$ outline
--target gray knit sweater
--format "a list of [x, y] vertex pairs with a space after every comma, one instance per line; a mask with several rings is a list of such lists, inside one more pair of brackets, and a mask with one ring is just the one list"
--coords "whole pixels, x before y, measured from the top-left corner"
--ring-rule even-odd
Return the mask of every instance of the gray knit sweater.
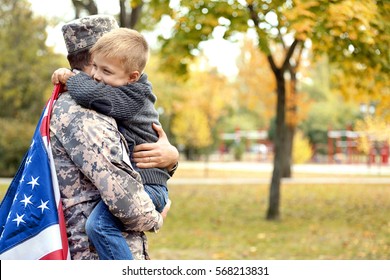
[[[81, 71], [80, 73], [68, 79], [67, 84], [68, 91], [74, 100], [79, 104], [83, 106], [112, 117], [117, 121], [119, 129], [124, 136], [130, 149], [131, 154], [135, 145], [146, 143], [153, 143], [158, 140], [158, 136], [152, 127], [152, 122], [160, 125], [158, 113], [155, 108], [156, 97], [152, 92], [152, 85], [148, 80], [146, 74], [141, 75], [139, 81], [125, 86], [113, 87], [96, 81]], [[166, 185], [167, 181], [170, 177], [167, 170], [155, 168], [145, 169], [136, 168], [134, 163], [133, 165], [140, 174], [144, 184], [155, 184]]]

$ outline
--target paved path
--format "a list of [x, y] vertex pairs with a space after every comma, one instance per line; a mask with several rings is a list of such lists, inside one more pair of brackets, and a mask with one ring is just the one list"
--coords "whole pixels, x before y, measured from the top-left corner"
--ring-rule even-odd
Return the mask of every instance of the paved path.
[[[310, 177], [299, 177], [282, 179], [282, 184], [354, 184], [381, 185], [390, 185], [390, 165], [382, 166], [377, 165], [373, 166], [369, 166], [362, 164], [358, 165], [348, 164], [306, 164], [302, 165], [293, 165], [293, 173], [297, 173], [311, 174]], [[272, 174], [273, 166], [268, 163], [246, 162], [180, 162], [179, 169], [196, 170], [208, 169], [221, 170], [244, 170], [257, 171]], [[244, 185], [265, 184], [269, 184], [272, 176], [266, 176], [262, 175], [262, 178], [175, 178], [169, 181], [170, 185], [190, 184], [205, 185], [242, 184]], [[11, 178], [0, 178], [0, 184], [10, 184]], [[343, 178], [343, 174], [348, 175]], [[339, 176], [331, 176], [336, 174]], [[352, 175], [360, 175], [355, 177]]]
[[13, 178], [0, 178], [0, 184], [10, 184], [10, 183], [12, 179]]
[[[309, 178], [294, 178], [282, 179], [282, 184], [286, 185], [293, 184], [305, 184], [309, 185], [320, 184], [346, 184], [353, 185], [357, 184], [374, 185], [388, 185], [390, 188], [390, 178], [373, 178], [369, 177], [351, 178], [338, 178], [316, 177], [311, 177]], [[197, 178], [176, 178], [169, 181], [169, 185], [181, 185], [185, 184], [198, 185], [252, 185], [269, 184], [271, 179], [272, 178], [261, 178], [257, 179], [253, 178]]]
[[[390, 164], [386, 165], [373, 165], [369, 166], [365, 164], [299, 164], [292, 167], [293, 172], [299, 173], [328, 174], [343, 174], [347, 175], [356, 174], [361, 175], [390, 176]], [[272, 172], [273, 168], [273, 165], [269, 163], [247, 162], [208, 162], [210, 163], [202, 162], [179, 162], [179, 168], [192, 169], [202, 169], [206, 168], [218, 170], [244, 170], [266, 172]]]
[[[303, 164], [293, 166], [293, 173], [300, 174], [298, 173], [310, 174], [310, 177], [299, 177], [282, 179], [282, 184], [354, 184], [381, 185], [390, 185], [390, 165], [382, 166], [378, 165], [372, 166], [361, 164], [357, 165], [349, 164]], [[215, 170], [238, 170], [255, 171], [272, 174], [273, 166], [269, 163], [245, 162], [180, 162], [179, 169], [196, 170], [206, 169]], [[189, 184], [210, 185], [223, 184], [241, 184], [245, 185], [252, 184], [270, 184], [271, 176], [266, 176], [262, 175], [262, 178], [227, 178], [223, 179], [215, 178], [175, 178], [168, 182], [170, 185]], [[344, 174], [346, 177], [339, 176]], [[352, 175], [359, 175], [355, 177]]]

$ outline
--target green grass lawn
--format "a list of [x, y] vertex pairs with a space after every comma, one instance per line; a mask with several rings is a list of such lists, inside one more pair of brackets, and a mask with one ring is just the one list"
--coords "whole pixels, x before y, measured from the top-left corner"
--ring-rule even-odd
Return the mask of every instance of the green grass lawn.
[[280, 221], [266, 221], [265, 216], [268, 200], [268, 186], [198, 186], [185, 185], [170, 187], [170, 195], [173, 202], [171, 210], [163, 228], [158, 234], [148, 233], [151, 259], [275, 259], [279, 260], [314, 259], [338, 260], [343, 259], [390, 259], [390, 186], [336, 185], [315, 185], [311, 186], [289, 185], [282, 188], [281, 217]]
[[[324, 259], [329, 260], [352, 259], [390, 259], [390, 186], [360, 185], [297, 185], [282, 185], [281, 216], [280, 221], [267, 221], [265, 217], [268, 201], [268, 185], [217, 185], [213, 186], [185, 185], [173, 185], [169, 187], [172, 207], [162, 230], [158, 234], [148, 233], [151, 259], [194, 259], [205, 260], [221, 259], [225, 260], [236, 259], [292, 260], [301, 259]], [[0, 199], [5, 193], [7, 186], [3, 185], [0, 188]]]

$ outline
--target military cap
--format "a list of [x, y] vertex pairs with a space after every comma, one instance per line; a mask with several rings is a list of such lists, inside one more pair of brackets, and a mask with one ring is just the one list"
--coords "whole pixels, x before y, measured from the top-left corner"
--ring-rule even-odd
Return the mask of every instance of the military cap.
[[68, 53], [69, 54], [83, 50], [91, 48], [102, 35], [110, 31], [115, 28], [119, 27], [117, 22], [114, 17], [106, 15], [93, 15], [74, 20], [64, 25], [62, 28], [63, 35]]

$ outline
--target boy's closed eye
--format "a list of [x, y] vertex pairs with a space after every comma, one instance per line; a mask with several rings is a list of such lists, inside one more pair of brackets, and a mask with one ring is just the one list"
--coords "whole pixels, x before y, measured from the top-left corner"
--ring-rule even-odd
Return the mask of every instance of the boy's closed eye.
[[112, 71], [106, 68], [104, 70], [103, 68], [103, 73], [109, 75], [115, 74], [112, 72]]

